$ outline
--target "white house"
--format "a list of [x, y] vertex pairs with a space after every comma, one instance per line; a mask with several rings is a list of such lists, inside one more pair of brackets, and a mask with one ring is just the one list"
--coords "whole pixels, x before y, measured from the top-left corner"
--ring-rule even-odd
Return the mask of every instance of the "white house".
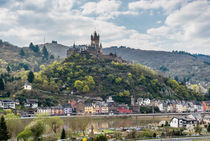
[[24, 85], [24, 90], [32, 90], [32, 88], [31, 84], [27, 81]]
[[5, 99], [4, 100], [0, 100], [0, 107], [4, 109], [15, 109], [15, 102], [13, 100]]
[[139, 98], [138, 97], [137, 102], [136, 104], [141, 106], [141, 104], [142, 106], [144, 101], [143, 98]]
[[106, 101], [107, 103], [111, 103], [114, 102], [114, 101], [110, 95]]
[[183, 127], [186, 128], [186, 127], [195, 125], [197, 122], [198, 121], [185, 117], [173, 117], [170, 122], [170, 127], [177, 128]]
[[164, 112], [165, 110], [163, 106], [163, 103], [158, 103], [158, 107], [161, 112]]
[[25, 104], [23, 105], [26, 107], [28, 107], [34, 109], [38, 108], [38, 99], [27, 99]]
[[150, 99], [146, 98], [145, 100], [144, 98], [144, 105], [149, 105], [150, 103]]

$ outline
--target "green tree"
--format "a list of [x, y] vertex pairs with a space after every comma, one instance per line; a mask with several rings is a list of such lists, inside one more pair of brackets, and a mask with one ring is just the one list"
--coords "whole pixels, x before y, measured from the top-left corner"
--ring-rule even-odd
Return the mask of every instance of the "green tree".
[[92, 76], [86, 76], [86, 81], [88, 85], [88, 86], [90, 89], [94, 89], [95, 87], [95, 82]]
[[0, 92], [2, 89], [2, 92], [5, 88], [4, 82], [2, 78], [0, 78]]
[[61, 139], [66, 139], [66, 135], [64, 127], [61, 133]]
[[19, 52], [20, 56], [25, 56], [25, 53], [23, 49], [21, 47], [20, 54]]
[[124, 96], [130, 96], [130, 94], [129, 90], [124, 90], [123, 94], [124, 92]]
[[88, 85], [85, 85], [82, 90], [82, 92], [86, 93], [89, 92], [89, 88]]
[[115, 79], [115, 81], [118, 85], [119, 84], [122, 82], [122, 78], [118, 77]]
[[54, 117], [50, 118], [50, 120], [48, 122], [49, 126], [54, 133], [57, 134], [59, 130], [60, 131], [62, 128], [63, 124], [63, 120], [60, 119], [60, 117]]
[[198, 122], [195, 128], [195, 132], [198, 133], [199, 133], [199, 136], [201, 134], [202, 130], [202, 128]]
[[11, 71], [9, 64], [6, 69], [8, 73]]
[[44, 133], [45, 127], [45, 126], [42, 121], [36, 121], [38, 122], [34, 122], [36, 123], [32, 125], [30, 129], [34, 138], [34, 141], [39, 141], [39, 139], [42, 135]]
[[48, 56], [49, 54], [46, 47], [44, 46], [42, 50], [42, 51], [44, 58], [48, 59]]
[[6, 123], [10, 137], [16, 137], [21, 130], [21, 122], [20, 117], [11, 112], [8, 112], [5, 116]]
[[5, 141], [9, 139], [9, 134], [7, 128], [7, 127], [4, 116], [1, 116], [0, 125], [0, 139], [1, 141]]
[[34, 74], [31, 70], [28, 74], [28, 79], [27, 79], [29, 83], [32, 83], [34, 79]]
[[99, 135], [99, 137], [98, 135], [94, 141], [107, 141], [107, 139], [106, 135]]
[[74, 86], [78, 91], [82, 91], [84, 84], [82, 81], [78, 80], [76, 80], [74, 84]]
[[34, 46], [32, 42], [31, 42], [29, 46], [30, 49], [33, 50]]
[[210, 124], [209, 122], [207, 129], [208, 132], [210, 132]]

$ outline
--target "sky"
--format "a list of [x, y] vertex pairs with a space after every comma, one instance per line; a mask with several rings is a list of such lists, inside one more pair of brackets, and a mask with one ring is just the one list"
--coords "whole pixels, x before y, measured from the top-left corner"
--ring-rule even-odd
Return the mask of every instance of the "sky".
[[210, 0], [0, 0], [0, 39], [7, 41], [15, 45], [21, 46], [28, 46], [30, 42], [38, 44], [55, 40], [62, 44], [70, 46], [75, 42], [77, 44], [90, 44], [90, 34], [96, 30], [100, 35], [103, 47], [116, 46], [126, 46], [139, 49], [148, 50], [155, 50], [170, 51], [174, 50], [185, 51], [192, 53], [200, 53], [210, 55]]

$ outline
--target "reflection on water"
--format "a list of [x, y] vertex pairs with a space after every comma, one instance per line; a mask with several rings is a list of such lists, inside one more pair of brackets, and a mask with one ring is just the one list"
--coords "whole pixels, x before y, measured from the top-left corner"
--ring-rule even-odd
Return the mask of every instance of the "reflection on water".
[[[168, 120], [168, 118], [166, 117], [151, 117], [147, 116], [149, 117], [111, 117], [95, 118], [91, 118], [90, 125], [94, 125], [93, 126], [95, 130], [102, 128], [104, 129], [111, 128], [130, 127], [141, 127], [150, 124], [157, 124], [162, 120]], [[82, 120], [78, 120], [78, 118], [63, 118], [64, 122], [66, 127], [71, 127], [71, 124], [75, 124], [75, 122], [82, 122]]]

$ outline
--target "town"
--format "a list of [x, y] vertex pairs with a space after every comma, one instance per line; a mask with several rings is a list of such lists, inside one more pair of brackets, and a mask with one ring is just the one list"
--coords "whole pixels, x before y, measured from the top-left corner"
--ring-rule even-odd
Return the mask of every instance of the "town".
[[[50, 107], [42, 107], [39, 103], [38, 99], [26, 99], [24, 105], [20, 105], [19, 100], [4, 99], [0, 100], [0, 108], [5, 111], [11, 109], [15, 113], [22, 117], [32, 117], [38, 113], [47, 113], [52, 116], [61, 116], [84, 115], [103, 115], [126, 114], [131, 114], [144, 113], [142, 114], [151, 113], [183, 113], [210, 112], [210, 102], [208, 101], [199, 102], [195, 101], [173, 100], [158, 100], [146, 98], [141, 98], [135, 99], [131, 95], [131, 103], [127, 104], [123, 103], [119, 104], [114, 101], [110, 95], [105, 101], [99, 97], [93, 98], [87, 97], [82, 99], [74, 100], [68, 100], [68, 103], [64, 103], [63, 105], [59, 105]], [[22, 110], [20, 110], [15, 107], [20, 107], [20, 106], [25, 108]], [[83, 99], [85, 99], [89, 99], [87, 101]], [[88, 102], [92, 100], [94, 102]]]

